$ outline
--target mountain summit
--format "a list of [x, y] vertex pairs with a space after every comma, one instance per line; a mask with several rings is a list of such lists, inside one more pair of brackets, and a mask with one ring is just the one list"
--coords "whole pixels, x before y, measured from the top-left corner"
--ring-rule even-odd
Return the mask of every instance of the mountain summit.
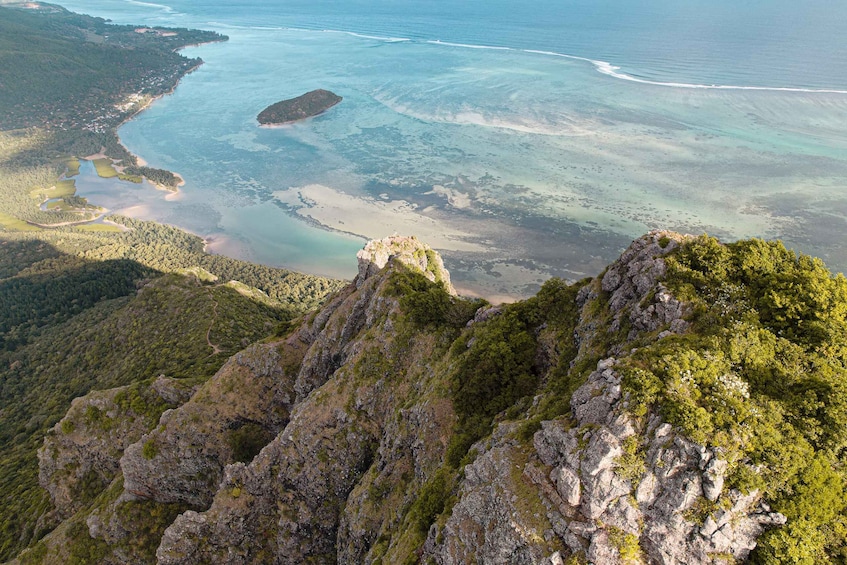
[[[96, 392], [78, 400], [45, 440], [41, 454], [41, 481], [68, 520], [21, 558], [21, 562], [57, 562], [82, 553], [104, 563], [513, 563], [729, 563], [755, 557], [759, 563], [785, 562], [791, 556], [826, 558], [844, 552], [844, 471], [839, 459], [847, 440], [845, 377], [847, 282], [828, 273], [820, 261], [788, 252], [781, 244], [754, 240], [724, 245], [713, 239], [655, 231], [637, 240], [600, 276], [573, 284], [553, 279], [530, 300], [499, 307], [454, 296], [438, 253], [413, 238], [395, 237], [369, 242], [359, 256], [359, 276], [318, 310], [292, 324], [287, 335], [250, 346], [230, 359], [215, 376], [194, 390], [165, 377], [134, 393], [146, 402], [121, 401], [127, 391]], [[69, 503], [92, 482], [89, 475], [112, 483], [83, 509]], [[156, 423], [138, 412], [152, 401], [164, 411]]]

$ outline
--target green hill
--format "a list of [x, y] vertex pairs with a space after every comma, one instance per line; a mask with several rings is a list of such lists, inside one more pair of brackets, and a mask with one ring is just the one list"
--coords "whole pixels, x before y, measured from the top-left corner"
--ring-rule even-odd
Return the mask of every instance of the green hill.
[[[52, 4], [0, 5], [0, 252], [0, 518], [0, 561], [8, 559], [55, 527], [58, 519], [45, 490], [39, 488], [36, 453], [47, 430], [65, 414], [72, 400], [93, 390], [149, 381], [163, 374], [193, 386], [212, 376], [230, 355], [286, 326], [291, 318], [317, 305], [342, 282], [207, 254], [201, 239], [174, 228], [127, 218], [111, 218], [122, 226], [83, 223], [94, 216], [88, 203], [76, 196], [72, 182], [58, 180], [62, 173], [74, 174], [80, 157], [102, 151], [122, 165], [136, 165], [135, 159], [119, 143], [114, 129], [155, 97], [172, 90], [181, 76], [203, 62], [176, 53], [184, 45], [227, 39], [213, 32], [182, 29], [166, 30], [111, 25], [101, 19], [74, 14]], [[42, 211], [38, 205], [47, 197], [63, 199], [56, 207]], [[166, 178], [166, 171], [143, 169], [142, 174]], [[154, 403], [150, 409], [161, 412], [165, 406]]]
[[[713, 238], [653, 232], [637, 240], [599, 276], [571, 284], [553, 278], [529, 300], [499, 307], [453, 295], [438, 255], [413, 238], [392, 237], [364, 250], [357, 279], [320, 308], [278, 336], [240, 352], [164, 418], [143, 420], [117, 399], [128, 394], [118, 389], [87, 396], [50, 432], [42, 463], [45, 484], [71, 516], [21, 558], [22, 563], [70, 562], [217, 563], [236, 558], [240, 563], [676, 563], [842, 563], [847, 555], [847, 459], [847, 279], [832, 275], [819, 260], [789, 252], [780, 243], [751, 240], [723, 245]], [[62, 469], [94, 469], [105, 449], [79, 451], [78, 445], [101, 445], [105, 437], [120, 446], [107, 455], [114, 464], [106, 477], [87, 481]], [[125, 435], [94, 417], [103, 412], [139, 422]], [[92, 502], [69, 507], [67, 491]]]

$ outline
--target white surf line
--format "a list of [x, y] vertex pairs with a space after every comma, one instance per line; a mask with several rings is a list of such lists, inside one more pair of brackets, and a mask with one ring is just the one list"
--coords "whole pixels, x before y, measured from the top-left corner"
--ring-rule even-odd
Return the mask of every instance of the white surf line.
[[600, 73], [620, 79], [643, 84], [658, 86], [678, 88], [720, 90], [741, 90], [810, 93], [847, 94], [847, 90], [831, 89], [821, 89], [786, 87], [747, 86], [737, 85], [713, 85], [656, 81], [637, 77], [617, 71], [621, 68], [608, 62], [577, 56], [548, 51], [532, 50], [521, 50], [528, 53], [565, 58], [591, 63]]
[[371, 35], [361, 34], [353, 32], [332, 30], [323, 30], [324, 32], [333, 33], [341, 33], [355, 37], [369, 39], [384, 41], [393, 43], [400, 42], [411, 42], [412, 40], [408, 38], [396, 37], [391, 37]]
[[[732, 90], [774, 92], [787, 92], [798, 93], [847, 95], [847, 90], [837, 89], [824, 89], [789, 87], [778, 87], [758, 86], [703, 84], [657, 81], [636, 77], [620, 71], [620, 67], [605, 61], [551, 51], [528, 49], [521, 49], [503, 46], [493, 46], [450, 42], [439, 40], [416, 40], [408, 38], [372, 35], [343, 30], [282, 27], [241, 26], [208, 21], [209, 25], [239, 29], [247, 29], [320, 33], [332, 33], [343, 34], [354, 37], [389, 42], [405, 42], [422, 43], [439, 46], [482, 50], [511, 51], [531, 54], [557, 57], [590, 63], [600, 73], [617, 79], [660, 87], [706, 90]], [[154, 6], [162, 5], [142, 2], [138, 0], [125, 0], [129, 2]]]
[[426, 40], [425, 43], [439, 45], [455, 47], [474, 49], [494, 50], [498, 50], [513, 51], [514, 49], [509, 47], [497, 46], [477, 45], [471, 44], [455, 43], [438, 40]]
[[167, 13], [177, 13], [172, 7], [166, 5], [148, 2], [146, 2], [139, 0], [124, 0], [128, 3], [135, 5], [153, 8], [165, 11]]

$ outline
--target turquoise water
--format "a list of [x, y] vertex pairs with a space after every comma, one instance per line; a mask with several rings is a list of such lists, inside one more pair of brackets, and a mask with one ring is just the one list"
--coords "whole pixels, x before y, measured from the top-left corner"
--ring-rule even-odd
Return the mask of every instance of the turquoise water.
[[[527, 294], [551, 274], [571, 278], [595, 274], [638, 234], [659, 227], [694, 233], [708, 232], [728, 239], [752, 236], [780, 238], [800, 250], [820, 255], [839, 271], [847, 265], [844, 237], [847, 220], [847, 49], [837, 22], [847, 21], [847, 4], [821, 1], [677, 2], [651, 0], [514, 2], [377, 1], [313, 2], [170, 2], [166, 5], [134, 1], [64, 2], [67, 8], [130, 23], [215, 29], [230, 36], [229, 42], [191, 48], [185, 53], [207, 61], [175, 90], [119, 130], [124, 144], [151, 164], [179, 172], [187, 182], [176, 199], [151, 189], [141, 192], [113, 181], [108, 191], [79, 181], [83, 194], [114, 209], [181, 226], [213, 240], [214, 251], [333, 276], [352, 276], [362, 238], [413, 232], [440, 249], [460, 288], [490, 296]], [[266, 105], [317, 88], [327, 88], [344, 97], [343, 103], [315, 119], [279, 129], [258, 128], [254, 117]]]

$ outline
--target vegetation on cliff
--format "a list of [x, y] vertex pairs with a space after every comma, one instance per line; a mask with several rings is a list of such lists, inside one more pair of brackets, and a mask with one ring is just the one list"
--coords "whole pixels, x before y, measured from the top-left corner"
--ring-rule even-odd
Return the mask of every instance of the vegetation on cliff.
[[[78, 174], [78, 157], [105, 152], [104, 171], [112, 171], [112, 159], [137, 174], [168, 184], [176, 179], [166, 171], [133, 167], [137, 162], [118, 141], [115, 128], [155, 98], [172, 90], [181, 76], [202, 62], [175, 53], [185, 45], [226, 39], [217, 33], [183, 29], [170, 30], [110, 25], [102, 19], [73, 14], [55, 5], [23, 3], [0, 9], [0, 183], [0, 403], [0, 562], [8, 559], [55, 527], [58, 520], [47, 493], [38, 486], [36, 452], [47, 430], [67, 411], [70, 401], [92, 390], [148, 381], [162, 374], [195, 383], [208, 379], [235, 351], [288, 325], [292, 317], [319, 304], [340, 282], [206, 254], [201, 239], [174, 228], [115, 216], [124, 229], [111, 224], [73, 225], [94, 218], [99, 211], [75, 195], [74, 181], [59, 177]], [[75, 532], [83, 525], [77, 522], [61, 528]], [[82, 498], [87, 504], [99, 491], [95, 489]], [[77, 557], [90, 554], [89, 548], [80, 546]], [[154, 403], [149, 406], [154, 413], [164, 408]]]
[[794, 254], [780, 243], [751, 240], [724, 245], [706, 236], [688, 242], [668, 260], [667, 284], [672, 293], [690, 304], [693, 329], [682, 336], [663, 339], [640, 349], [624, 362], [625, 383], [637, 400], [636, 411], [657, 404], [668, 421], [697, 442], [718, 447], [729, 464], [729, 483], [747, 492], [756, 489], [789, 520], [786, 525], [765, 534], [753, 559], [760, 563], [805, 563], [840, 562], [847, 559], [847, 503], [845, 495], [845, 455], [847, 448], [847, 281], [842, 275], [833, 276], [819, 259]]
[[[400, 237], [397, 250], [388, 239], [360, 254], [360, 276], [322, 309], [284, 331], [289, 334], [239, 354], [185, 404], [123, 453], [123, 486], [169, 521], [175, 515], [170, 505], [183, 505], [172, 523], [134, 529], [125, 522], [120, 536], [94, 529], [68, 542], [66, 526], [25, 556], [28, 563], [62, 556], [63, 547], [95, 548], [107, 556], [133, 545], [137, 561], [166, 563], [211, 563], [240, 549], [244, 563], [273, 560], [382, 563], [465, 562], [556, 563], [563, 559], [634, 563], [672, 557], [680, 562], [837, 563], [845, 558], [845, 337], [847, 281], [828, 272], [820, 261], [791, 253], [778, 243], [753, 240], [723, 245], [712, 239], [652, 233], [639, 241], [601, 276], [571, 285], [552, 279], [529, 301], [495, 307], [449, 294], [439, 261], [414, 240]], [[108, 524], [123, 499], [110, 491], [76, 518]], [[197, 475], [208, 483], [198, 492]]]
[[319, 115], [342, 101], [342, 97], [326, 90], [318, 89], [307, 93], [295, 98], [285, 100], [272, 104], [260, 112], [257, 118], [260, 125], [279, 125], [298, 121]]

